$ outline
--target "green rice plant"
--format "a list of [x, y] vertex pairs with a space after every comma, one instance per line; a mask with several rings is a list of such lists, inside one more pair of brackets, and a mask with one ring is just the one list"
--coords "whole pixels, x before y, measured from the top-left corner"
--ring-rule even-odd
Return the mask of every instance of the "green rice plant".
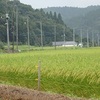
[[38, 61], [41, 60], [41, 90], [44, 91], [55, 93], [60, 93], [60, 94], [76, 96], [80, 97], [95, 98], [100, 98], [100, 48], [89, 48], [87, 49], [65, 49], [59, 50], [61, 49], [55, 50], [50, 49], [48, 50], [34, 51], [21, 53], [11, 54], [1, 54], [0, 57], [0, 83], [5, 83], [15, 85], [19, 85], [25, 87], [36, 89], [38, 88], [37, 85], [38, 71], [37, 67], [38, 65]]

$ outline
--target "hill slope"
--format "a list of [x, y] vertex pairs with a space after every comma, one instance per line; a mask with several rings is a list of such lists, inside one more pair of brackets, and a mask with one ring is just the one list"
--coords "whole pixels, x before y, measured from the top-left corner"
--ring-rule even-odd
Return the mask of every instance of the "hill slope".
[[54, 12], [61, 13], [62, 16], [64, 21], [67, 25], [71, 27], [75, 27], [80, 28], [81, 27], [82, 29], [82, 27], [87, 25], [87, 27], [92, 27], [91, 23], [92, 24], [98, 23], [96, 22], [99, 21], [100, 6], [90, 6], [85, 8], [70, 7], [53, 7], [44, 9], [44, 11], [48, 12], [53, 11]]
[[16, 41], [16, 23], [17, 9], [18, 11], [18, 35], [19, 43], [22, 44], [27, 44], [27, 18], [29, 18], [29, 23], [30, 39], [30, 44], [33, 45], [41, 45], [41, 31], [42, 29], [43, 44], [46, 45], [51, 45], [52, 41], [54, 41], [54, 34], [55, 36], [54, 28], [56, 25], [57, 39], [61, 41], [62, 38], [60, 37], [63, 32], [63, 27], [67, 28], [66, 29], [65, 32], [66, 36], [69, 36], [65, 39], [70, 40], [72, 35], [72, 30], [65, 25], [60, 14], [55, 14], [51, 15], [44, 12], [43, 9], [34, 9], [29, 5], [22, 4], [19, 0], [15, 0], [11, 1], [12, 0], [7, 0], [7, 3], [6, 0], [0, 0], [0, 32], [0, 41], [5, 42], [7, 41], [6, 36], [6, 24], [5, 26], [6, 21], [5, 14], [8, 13], [9, 15], [9, 21], [10, 37], [10, 42]]
[[[87, 39], [87, 32], [88, 34], [89, 39], [88, 42], [89, 40], [91, 46], [91, 42], [93, 45], [93, 41], [95, 45], [100, 45], [100, 6], [90, 6], [85, 8], [68, 7], [57, 7], [45, 8], [44, 11], [46, 12], [50, 12], [50, 11], [58, 13], [61, 13], [63, 20], [68, 26], [74, 29], [74, 33], [76, 34], [76, 41], [77, 39], [77, 35], [79, 35], [81, 39], [81, 35], [82, 32], [83, 41], [86, 45]], [[80, 41], [79, 38], [78, 41]]]

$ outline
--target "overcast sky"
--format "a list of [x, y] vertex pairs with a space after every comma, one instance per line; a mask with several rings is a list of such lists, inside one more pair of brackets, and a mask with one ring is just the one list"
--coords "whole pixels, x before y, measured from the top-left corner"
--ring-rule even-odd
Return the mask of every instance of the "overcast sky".
[[22, 3], [31, 5], [33, 8], [39, 8], [52, 7], [60, 7], [58, 6], [62, 7], [65, 6], [78, 7], [86, 7], [92, 5], [100, 5], [100, 0], [20, 0], [21, 3], [22, 1]]

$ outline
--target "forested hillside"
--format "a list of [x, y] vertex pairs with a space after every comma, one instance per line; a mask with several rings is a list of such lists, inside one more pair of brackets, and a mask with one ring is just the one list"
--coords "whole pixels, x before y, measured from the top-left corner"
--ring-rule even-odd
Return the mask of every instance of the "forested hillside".
[[88, 40], [89, 42], [90, 46], [92, 42], [93, 46], [96, 45], [100, 45], [100, 6], [90, 6], [85, 8], [69, 7], [55, 7], [45, 8], [44, 11], [46, 12], [50, 12], [50, 11], [58, 13], [61, 13], [63, 20], [67, 25], [73, 29], [74, 29], [74, 32], [76, 35], [75, 39], [79, 41], [79, 37], [78, 39], [77, 36], [78, 34], [82, 39], [82, 41], [86, 44]]
[[75, 17], [86, 14], [87, 13], [90, 11], [95, 10], [99, 8], [100, 8], [100, 6], [92, 6], [85, 8], [71, 7], [49, 7], [44, 9], [44, 11], [48, 12], [53, 11], [51, 12], [61, 13], [62, 16], [64, 20], [67, 20], [72, 18]]
[[67, 21], [68, 24], [69, 22], [69, 26], [73, 27], [77, 26], [76, 27], [85, 29], [88, 28], [92, 28], [92, 29], [100, 31], [100, 8], [93, 10], [87, 13], [82, 16], [83, 15], [75, 17], [70, 19], [70, 20]]
[[52, 7], [44, 9], [45, 12], [48, 12], [53, 11], [51, 12], [61, 13], [63, 19], [66, 24], [73, 28], [74, 27], [80, 28], [81, 27], [82, 28], [84, 26], [91, 27], [92, 25], [90, 24], [93, 24], [97, 22], [98, 20], [99, 22], [100, 7], [100, 6], [90, 6], [85, 8], [71, 7]]
[[52, 45], [50, 44], [54, 41], [55, 35], [55, 31], [57, 36], [57, 41], [62, 41], [63, 39], [63, 35], [65, 31], [66, 39], [67, 40], [72, 40], [72, 30], [65, 25], [62, 19], [62, 17], [60, 13], [56, 14], [56, 13], [49, 12], [51, 13], [46, 13], [42, 10], [44, 9], [34, 9], [29, 5], [22, 4], [19, 0], [12, 0], [14, 1], [8, 0], [0, 0], [0, 41], [1, 41], [5, 43], [7, 42], [6, 21], [6, 13], [10, 14], [9, 15], [9, 26], [10, 42], [16, 42], [16, 30], [17, 17], [15, 16], [18, 16], [18, 38], [19, 44], [27, 44], [27, 23], [28, 23], [27, 19], [29, 19], [29, 26], [30, 40], [30, 44], [32, 45], [39, 46], [41, 43], [41, 32], [42, 30], [43, 44], [46, 45]]

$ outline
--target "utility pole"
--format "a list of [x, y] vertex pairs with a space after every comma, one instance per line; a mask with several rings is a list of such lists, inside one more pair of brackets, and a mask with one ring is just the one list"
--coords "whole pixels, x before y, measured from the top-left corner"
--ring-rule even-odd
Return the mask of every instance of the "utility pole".
[[89, 46], [89, 37], [88, 28], [87, 31], [87, 49]]
[[65, 39], [65, 25], [64, 28], [64, 44], [66, 40]]
[[40, 91], [41, 79], [41, 61], [39, 59], [38, 66], [38, 91]]
[[54, 35], [55, 47], [55, 51], [56, 49], [56, 25], [54, 25]]
[[13, 37], [12, 48], [13, 54], [14, 52], [14, 40], [15, 42], [14, 36], [15, 38], [14, 32], [15, 34], [14, 28], [15, 30], [14, 26], [14, 22], [15, 14], [15, 10], [14, 5], [15, 5], [13, 1], [13, 10], [12, 17], [13, 15], [12, 20], [12, 31]]
[[40, 26], [41, 34], [41, 46], [43, 50], [43, 35], [42, 26], [42, 22], [40, 22]]
[[28, 40], [28, 47], [30, 51], [30, 39], [29, 28], [29, 17], [27, 17], [27, 28]]
[[18, 52], [18, 7], [16, 5], [16, 49]]
[[99, 32], [97, 35], [98, 40], [97, 38], [98, 43], [98, 47], [100, 43], [99, 42]]
[[81, 31], [81, 43], [83, 46], [82, 40], [83, 36], [82, 35], [82, 28]]
[[94, 34], [92, 29], [92, 47], [94, 47]]
[[73, 29], [73, 40], [75, 43], [75, 29]]
[[14, 53], [14, 11], [13, 9], [13, 13], [12, 24], [12, 29], [13, 39], [12, 46], [12, 50]]
[[[75, 29], [73, 29], [73, 42], [75, 42]], [[75, 43], [74, 45], [74, 50], [75, 48]]]
[[8, 7], [7, 0], [6, 1], [6, 19], [7, 31], [7, 43], [8, 49], [7, 47], [8, 53], [10, 52], [10, 48], [9, 35], [9, 20]]
[[6, 20], [7, 24], [6, 22], [7, 26], [7, 40], [8, 50], [8, 54], [10, 52], [10, 48], [9, 35], [9, 16], [7, 12], [6, 15]]

